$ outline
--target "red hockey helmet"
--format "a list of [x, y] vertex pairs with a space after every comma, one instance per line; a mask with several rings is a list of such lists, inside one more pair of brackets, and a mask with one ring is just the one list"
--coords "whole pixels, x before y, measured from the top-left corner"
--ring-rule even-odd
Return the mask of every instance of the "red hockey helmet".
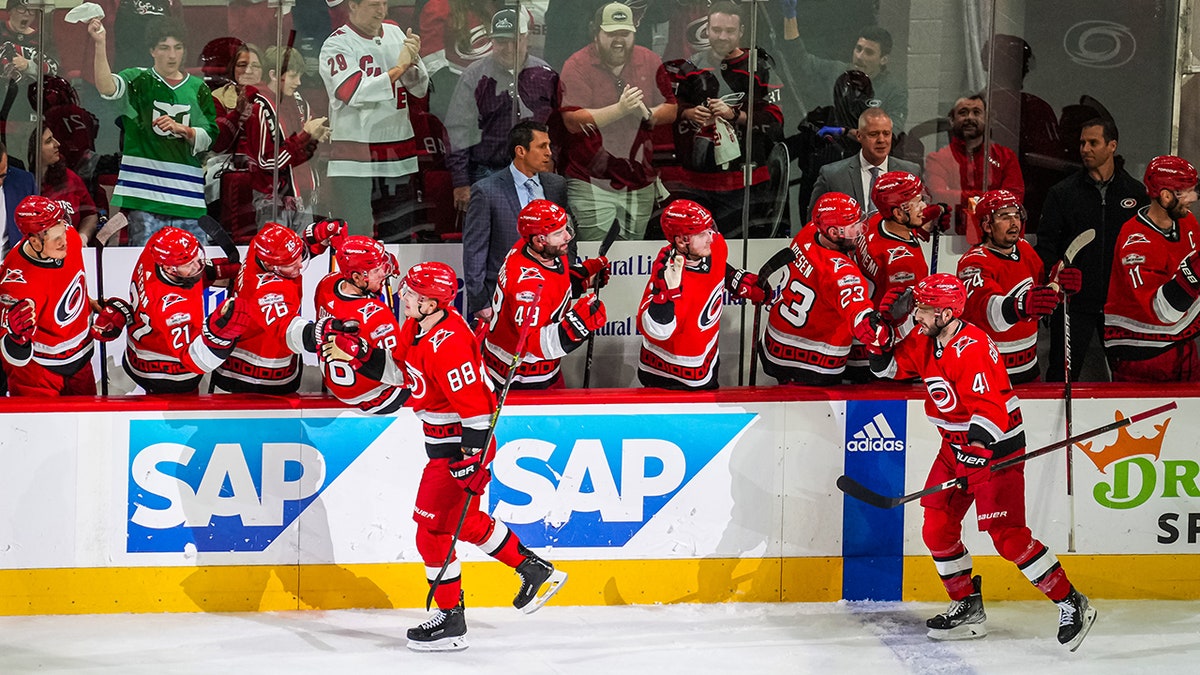
[[405, 286], [421, 296], [437, 301], [439, 307], [449, 307], [457, 293], [458, 287], [456, 274], [450, 266], [441, 262], [431, 261], [418, 264], [409, 269], [404, 281]]
[[389, 275], [396, 273], [392, 257], [385, 249], [384, 245], [377, 240], [363, 235], [352, 235], [346, 237], [336, 252], [336, 259], [343, 276], [349, 278], [352, 273], [357, 272], [365, 274], [376, 268], [384, 267]]
[[964, 310], [967, 297], [966, 289], [961, 280], [951, 274], [940, 273], [927, 276], [918, 283], [914, 290], [914, 299], [916, 303], [938, 309], [950, 308], [953, 317], [960, 317]]
[[877, 180], [871, 194], [871, 199], [877, 210], [882, 214], [885, 219], [891, 219], [893, 208], [899, 208], [923, 194], [925, 188], [920, 178], [912, 174], [901, 171], [890, 171], [881, 175]]
[[255, 256], [262, 265], [270, 269], [279, 268], [285, 268], [297, 265], [303, 261], [307, 252], [305, 244], [300, 235], [288, 228], [276, 223], [269, 223], [252, 239], [251, 248]]
[[672, 242], [679, 236], [689, 236], [715, 229], [714, 220], [710, 211], [694, 201], [683, 199], [677, 199], [670, 203], [664, 210], [661, 217], [661, 227], [667, 241]]
[[1005, 208], [1016, 208], [1023, 223], [1026, 219], [1026, 212], [1019, 197], [1008, 190], [999, 189], [986, 192], [982, 195], [975, 207], [975, 213], [981, 225], [985, 223], [991, 223], [993, 215], [998, 211]]
[[813, 222], [825, 236], [835, 241], [853, 241], [863, 234], [866, 228], [864, 215], [861, 206], [853, 197], [840, 192], [830, 192], [819, 196], [813, 208]]
[[[61, 105], [79, 105], [79, 100], [77, 92], [66, 79], [56, 76], [45, 76], [42, 83], [43, 107], [44, 112]], [[27, 96], [31, 108], [36, 109], [38, 89], [35, 83], [31, 83], [28, 89]]]
[[175, 268], [192, 263], [203, 256], [204, 252], [198, 240], [192, 233], [179, 228], [168, 226], [154, 233], [147, 243], [146, 248], [150, 250], [155, 263], [162, 266]]
[[66, 213], [60, 202], [38, 195], [31, 195], [23, 199], [17, 206], [14, 213], [14, 218], [20, 232], [27, 237], [31, 235], [43, 232], [61, 222], [66, 222]]
[[1197, 182], [1197, 170], [1191, 163], [1181, 157], [1169, 155], [1154, 157], [1149, 163], [1145, 172], [1143, 181], [1150, 197], [1157, 198], [1161, 190], [1178, 191], [1192, 190], [1196, 188]]
[[517, 226], [518, 234], [523, 238], [528, 240], [537, 235], [546, 235], [556, 231], [569, 224], [569, 219], [565, 209], [551, 201], [543, 199], [536, 199], [529, 202], [520, 212], [518, 216]]

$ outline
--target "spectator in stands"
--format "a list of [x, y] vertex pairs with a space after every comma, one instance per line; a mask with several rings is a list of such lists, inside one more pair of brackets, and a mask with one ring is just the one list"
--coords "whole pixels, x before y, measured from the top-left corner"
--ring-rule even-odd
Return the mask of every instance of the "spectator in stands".
[[172, 17], [182, 20], [183, 13], [181, 0], [108, 0], [103, 3], [107, 21], [111, 30], [114, 51], [111, 62], [117, 71], [144, 64], [145, 54], [143, 40], [149, 25], [161, 17]]
[[[452, 175], [455, 209], [467, 211], [472, 184], [509, 166], [511, 158], [508, 136], [513, 124], [525, 118], [546, 124], [557, 109], [559, 78], [546, 62], [528, 54], [529, 14], [511, 9], [503, 9], [494, 15], [491, 22], [492, 50], [490, 54], [467, 67], [455, 87], [446, 121], [450, 144], [447, 162]], [[516, 87], [519, 109], [514, 109], [513, 97]]]
[[648, 49], [633, 44], [636, 27], [632, 10], [626, 5], [614, 2], [602, 6], [593, 17], [593, 43], [568, 58], [561, 77], [563, 120], [568, 133], [565, 170], [572, 209], [575, 216], [580, 240], [601, 240], [616, 221], [622, 240], [642, 240], [655, 200], [656, 169], [652, 164], [651, 127], [674, 122], [677, 106], [659, 56]]
[[322, 46], [319, 68], [330, 100], [330, 121], [332, 129], [331, 155], [327, 171], [336, 201], [337, 214], [349, 222], [352, 234], [372, 236], [388, 241], [412, 241], [414, 233], [413, 203], [415, 198], [412, 179], [418, 168], [417, 150], [410, 113], [413, 104], [428, 94], [429, 75], [420, 57], [421, 39], [410, 27], [406, 32], [394, 23], [386, 22], [388, 0], [348, 0], [349, 23], [335, 30]]
[[265, 90], [258, 90], [253, 101], [258, 110], [253, 125], [247, 131], [249, 146], [254, 152], [252, 167], [256, 219], [259, 229], [268, 222], [281, 223], [299, 232], [312, 222], [312, 211], [319, 180], [310, 163], [319, 143], [328, 140], [331, 132], [325, 117], [313, 117], [307, 103], [298, 93], [305, 65], [304, 59], [297, 50], [273, 46], [266, 51], [265, 62], [267, 85]]
[[[470, 202], [463, 230], [463, 263], [467, 317], [473, 316], [488, 321], [492, 316], [491, 302], [498, 275], [506, 256], [518, 240], [517, 219], [520, 210], [535, 199], [545, 199], [567, 209], [567, 188], [564, 178], [553, 173], [551, 146], [547, 125], [527, 119], [518, 123], [509, 131], [507, 146], [511, 162], [507, 167], [479, 181], [472, 186]], [[573, 247], [568, 247], [568, 259], [574, 261]]]
[[[224, 83], [213, 89], [217, 134], [206, 162], [206, 197], [212, 205], [210, 212], [231, 235], [236, 243], [248, 243], [257, 229], [251, 171], [251, 165], [257, 149], [249, 137], [261, 119], [261, 112], [256, 106], [256, 97], [262, 77], [262, 61], [258, 48], [234, 38], [221, 38], [235, 46], [230, 58], [224, 62], [224, 72], [210, 76], [205, 82], [212, 88], [218, 81]], [[205, 60], [206, 70], [218, 64]], [[206, 46], [206, 53], [211, 46], [221, 41], [215, 41]]]
[[153, 68], [129, 68], [114, 74], [110, 69], [106, 54], [106, 30], [99, 19], [93, 19], [87, 27], [95, 45], [94, 75], [98, 90], [103, 98], [122, 101], [124, 122], [124, 139], [121, 169], [112, 202], [113, 207], [123, 209], [129, 220], [129, 245], [143, 246], [155, 231], [169, 225], [190, 231], [202, 241], [207, 239], [197, 220], [206, 213], [200, 155], [209, 148], [216, 134], [215, 113], [211, 91], [201, 80], [182, 70], [187, 30], [181, 21], [165, 18], [149, 23], [145, 43], [153, 59]]
[[919, 165], [900, 159], [890, 157], [893, 138], [893, 121], [883, 108], [873, 107], [860, 114], [856, 134], [861, 146], [860, 153], [846, 159], [826, 165], [821, 168], [809, 202], [809, 215], [819, 196], [829, 192], [838, 192], [849, 195], [865, 208], [868, 214], [877, 210], [870, 197], [876, 182], [882, 174], [891, 171], [901, 171], [920, 176]]
[[761, 188], [767, 187], [770, 179], [766, 159], [774, 144], [782, 139], [782, 113], [776, 102], [777, 88], [769, 84], [772, 61], [766, 51], [759, 50], [752, 103], [755, 128], [753, 150], [747, 150], [745, 138], [749, 106], [744, 98], [749, 88], [749, 51], [741, 48], [744, 31], [741, 9], [730, 1], [712, 4], [707, 16], [709, 48], [676, 65], [678, 82], [676, 92], [679, 119], [673, 127], [675, 142], [681, 164], [681, 185], [666, 184], [673, 194], [684, 192], [711, 212], [721, 232], [727, 234], [741, 225], [739, 214], [743, 206], [744, 166], [748, 153], [757, 166], [751, 178], [756, 203], [764, 201]]
[[429, 73], [431, 84], [430, 111], [440, 119], [446, 119], [451, 107], [451, 97], [462, 74], [470, 65], [486, 58], [493, 48], [488, 31], [491, 17], [506, 4], [501, 0], [429, 0], [420, 10], [419, 31], [422, 38], [421, 57]]
[[50, 128], [44, 128], [39, 135], [36, 129], [30, 134], [28, 151], [29, 167], [39, 167], [37, 153], [41, 154], [41, 195], [57, 201], [63, 208], [73, 227], [78, 231], [85, 246], [94, 244], [93, 237], [99, 224], [96, 206], [83, 180], [67, 166], [59, 150], [60, 146]]
[[981, 95], [975, 94], [959, 98], [948, 113], [951, 123], [950, 144], [927, 156], [925, 182], [934, 201], [947, 204], [952, 208], [956, 233], [967, 235], [967, 242], [973, 246], [982, 240], [982, 233], [973, 214], [973, 203], [985, 192], [998, 189], [1008, 190], [1023, 202], [1024, 194], [1024, 183], [1016, 154], [1009, 148], [993, 143], [985, 148], [984, 143], [987, 116], [984, 99]]
[[[41, 5], [30, 0], [7, 0], [8, 19], [0, 25], [0, 78], [4, 83], [3, 104], [0, 108], [0, 141], [8, 142], [9, 132], [16, 132], [15, 138], [22, 138], [29, 128], [30, 113], [37, 109], [24, 107], [25, 98], [17, 96], [17, 89], [23, 83], [36, 80], [39, 74], [50, 76], [57, 75], [58, 62], [47, 53], [40, 53], [40, 69], [38, 46], [39, 37], [36, 27]], [[10, 129], [10, 119], [15, 128]]]
[[4, 207], [0, 214], [4, 221], [0, 225], [0, 256], [5, 255], [22, 240], [22, 233], [18, 228], [14, 218], [15, 209], [24, 198], [37, 193], [34, 177], [31, 173], [9, 165], [9, 156], [5, 145], [0, 142], [0, 190], [2, 194]]

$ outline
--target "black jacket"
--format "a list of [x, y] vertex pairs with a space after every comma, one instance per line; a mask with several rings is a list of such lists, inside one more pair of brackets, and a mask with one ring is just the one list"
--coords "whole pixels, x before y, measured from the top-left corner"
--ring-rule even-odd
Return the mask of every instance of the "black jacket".
[[1124, 160], [1117, 156], [1114, 175], [1103, 188], [1082, 169], [1050, 188], [1045, 201], [1037, 234], [1036, 250], [1048, 271], [1058, 262], [1073, 239], [1085, 229], [1096, 228], [1096, 238], [1079, 252], [1073, 264], [1081, 270], [1083, 277], [1082, 290], [1070, 299], [1072, 310], [1101, 313], [1106, 301], [1113, 255], [1122, 225], [1136, 214], [1137, 209], [1149, 203], [1146, 187], [1124, 170]]

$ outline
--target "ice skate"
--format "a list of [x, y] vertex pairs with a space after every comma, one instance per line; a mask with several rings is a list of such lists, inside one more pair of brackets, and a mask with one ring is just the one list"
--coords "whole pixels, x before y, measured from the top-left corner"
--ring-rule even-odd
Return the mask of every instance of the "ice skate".
[[460, 651], [468, 647], [465, 637], [466, 632], [465, 611], [461, 602], [458, 606], [448, 609], [440, 609], [427, 621], [407, 631], [407, 648], [416, 651]]
[[981, 577], [977, 575], [972, 578], [974, 592], [961, 600], [952, 601], [947, 611], [927, 620], [928, 637], [937, 640], [960, 640], [981, 638], [987, 635], [985, 623], [986, 617], [981, 592]]
[[568, 577], [565, 572], [555, 569], [552, 564], [529, 552], [525, 560], [515, 570], [522, 580], [521, 586], [513, 602], [514, 607], [527, 614], [535, 612], [547, 602], [559, 589]]
[[1073, 588], [1065, 599], [1056, 603], [1060, 610], [1059, 628], [1057, 636], [1060, 643], [1067, 646], [1071, 652], [1076, 651], [1088, 633], [1097, 618], [1098, 611], [1089, 604], [1088, 598]]

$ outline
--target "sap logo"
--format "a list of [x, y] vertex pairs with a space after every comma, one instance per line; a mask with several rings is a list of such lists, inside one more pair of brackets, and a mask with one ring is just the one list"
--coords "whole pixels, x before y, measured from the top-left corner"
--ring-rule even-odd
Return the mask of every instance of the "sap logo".
[[846, 442], [846, 450], [850, 452], [872, 452], [903, 451], [906, 443], [893, 431], [884, 414], [880, 412], [853, 435], [852, 439]]
[[724, 449], [731, 446], [758, 416], [748, 413], [653, 415], [503, 416], [496, 431], [497, 438], [507, 439], [491, 466], [494, 478], [489, 488], [489, 511], [509, 525], [526, 546], [591, 547], [623, 547]]
[[291, 418], [131, 420], [129, 433], [130, 463], [128, 490], [127, 552], [170, 552], [263, 551], [389, 426], [391, 418]]

